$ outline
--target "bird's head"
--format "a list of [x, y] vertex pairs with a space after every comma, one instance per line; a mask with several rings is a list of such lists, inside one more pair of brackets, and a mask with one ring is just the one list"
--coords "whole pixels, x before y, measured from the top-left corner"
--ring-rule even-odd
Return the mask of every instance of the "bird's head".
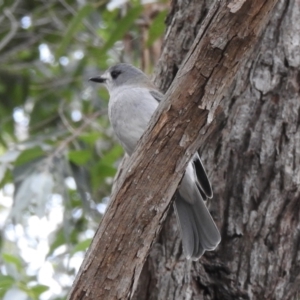
[[129, 64], [121, 63], [111, 67], [101, 75], [90, 78], [89, 80], [95, 82], [105, 84], [109, 92], [118, 87], [127, 86], [125, 85], [132, 86], [141, 86], [153, 85], [147, 76], [147, 75], [137, 68]]

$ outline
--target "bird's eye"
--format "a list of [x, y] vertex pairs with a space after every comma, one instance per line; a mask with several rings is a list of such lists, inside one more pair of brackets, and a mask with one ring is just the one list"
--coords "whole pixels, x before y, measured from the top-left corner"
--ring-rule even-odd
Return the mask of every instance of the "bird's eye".
[[117, 70], [115, 70], [111, 72], [111, 76], [114, 80], [115, 79], [121, 74], [121, 71]]

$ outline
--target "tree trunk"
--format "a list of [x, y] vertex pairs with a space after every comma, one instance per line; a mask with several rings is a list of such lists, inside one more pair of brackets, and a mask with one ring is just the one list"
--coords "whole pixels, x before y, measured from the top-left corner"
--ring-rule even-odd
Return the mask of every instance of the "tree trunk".
[[[182, 254], [181, 244], [174, 214], [170, 212], [163, 229], [157, 241], [153, 246], [142, 273], [134, 299], [138, 300], [161, 299], [236, 299], [299, 299], [300, 287], [300, 198], [300, 40], [300, 0], [280, 0], [258, 46], [240, 70], [227, 96], [223, 98], [218, 108], [215, 120], [215, 130], [201, 147], [202, 158], [213, 184], [214, 196], [210, 204], [211, 213], [222, 233], [222, 242], [216, 251], [207, 253], [197, 262], [188, 262]], [[168, 28], [162, 58], [158, 67], [156, 81], [163, 90], [167, 89], [193, 41], [206, 12], [209, 8], [205, 1], [193, 0], [188, 1], [174, 0], [171, 12], [167, 20]]]
[[241, 62], [253, 47], [257, 41], [262, 29], [267, 22], [277, 0], [244, 0], [229, 2], [231, 1], [216, 1], [206, 17], [188, 54], [166, 95], [151, 120], [150, 125], [141, 139], [129, 161], [130, 168], [120, 176], [121, 186], [113, 193], [110, 205], [102, 220], [72, 288], [69, 299], [93, 300], [98, 299], [130, 299], [136, 288], [140, 274], [150, 248], [161, 227], [169, 207], [171, 199], [181, 179], [187, 164], [197, 149], [205, 140], [217, 123], [211, 123], [216, 113], [216, 109], [224, 94], [230, 86]]

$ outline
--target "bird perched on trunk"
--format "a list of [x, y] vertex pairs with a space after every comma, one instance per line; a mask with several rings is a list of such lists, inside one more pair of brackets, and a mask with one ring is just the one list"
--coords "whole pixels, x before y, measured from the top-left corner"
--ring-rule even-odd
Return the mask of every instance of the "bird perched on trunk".
[[[140, 70], [131, 65], [122, 63], [111, 67], [102, 75], [90, 78], [90, 80], [96, 82], [104, 84], [108, 90], [110, 96], [108, 108], [109, 118], [114, 131], [119, 141], [129, 156], [133, 153], [138, 141], [146, 129], [151, 118], [156, 109], [163, 98], [163, 94], [157, 89], [147, 76]], [[211, 198], [213, 194], [210, 183], [198, 153], [196, 153], [188, 165], [175, 197], [175, 209], [181, 232], [184, 252], [187, 258], [195, 260], [199, 259], [205, 251], [210, 251], [215, 249], [221, 240], [219, 232], [204, 202], [207, 198]]]

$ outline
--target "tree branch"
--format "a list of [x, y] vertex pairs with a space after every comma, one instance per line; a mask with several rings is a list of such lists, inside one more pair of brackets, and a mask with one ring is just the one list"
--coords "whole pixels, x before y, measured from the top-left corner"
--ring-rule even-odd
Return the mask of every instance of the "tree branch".
[[207, 137], [212, 128], [211, 123], [216, 109], [222, 97], [227, 91], [241, 62], [249, 53], [255, 44], [277, 1], [273, 0], [235, 0], [231, 1], [216, 1], [205, 19], [196, 39], [163, 101], [151, 121], [149, 128], [143, 136], [128, 163], [130, 167], [120, 177], [120, 188], [114, 191], [111, 202], [82, 265], [68, 299], [128, 299], [133, 295], [141, 271], [149, 250], [162, 225], [170, 205], [170, 201], [180, 181], [188, 161]]
[[[0, 51], [11, 41], [17, 32], [17, 30], [19, 26], [17, 21], [12, 13], [9, 9], [4, 9], [3, 12], [5, 16], [9, 19], [11, 26], [10, 25], [10, 30], [6, 36], [4, 37], [0, 43]], [[17, 0], [16, 3], [18, 2]]]

